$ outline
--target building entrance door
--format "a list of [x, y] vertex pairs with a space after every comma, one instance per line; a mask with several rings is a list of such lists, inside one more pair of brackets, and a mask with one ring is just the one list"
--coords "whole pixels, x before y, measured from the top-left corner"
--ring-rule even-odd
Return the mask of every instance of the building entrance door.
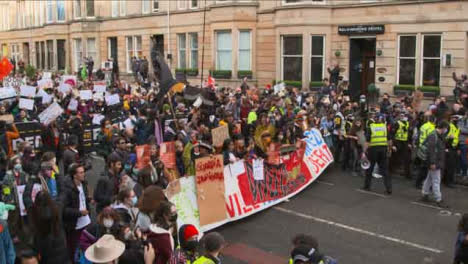
[[111, 58], [118, 63], [118, 46], [117, 37], [109, 37], [108, 40], [108, 57]]
[[350, 91], [352, 98], [356, 99], [362, 94], [367, 94], [367, 89], [368, 85], [375, 82], [375, 68], [376, 46], [376, 38], [350, 38], [350, 60], [349, 64], [350, 72], [349, 80], [350, 84]]

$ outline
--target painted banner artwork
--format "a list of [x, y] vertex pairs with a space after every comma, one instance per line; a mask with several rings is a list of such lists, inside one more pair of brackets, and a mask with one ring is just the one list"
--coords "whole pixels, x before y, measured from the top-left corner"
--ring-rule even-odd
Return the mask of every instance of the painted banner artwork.
[[210, 213], [218, 216], [219, 220], [210, 224], [199, 220], [202, 209], [199, 204], [200, 195], [206, 195], [205, 191], [201, 194], [197, 193], [197, 178], [192, 176], [178, 179], [180, 187], [176, 193], [167, 198], [177, 206], [179, 218], [178, 222], [179, 226], [183, 224], [192, 224], [204, 232], [222, 225], [226, 223], [240, 219], [263, 210], [279, 203], [297, 194], [317, 179], [320, 175], [334, 160], [318, 129], [313, 129], [306, 132], [300, 148], [286, 154], [280, 155], [280, 165], [270, 164], [265, 159], [263, 170], [264, 176], [262, 180], [255, 180], [254, 175], [253, 161], [240, 161], [230, 165], [224, 166], [224, 191], [225, 215], [220, 215], [221, 209], [210, 208]]

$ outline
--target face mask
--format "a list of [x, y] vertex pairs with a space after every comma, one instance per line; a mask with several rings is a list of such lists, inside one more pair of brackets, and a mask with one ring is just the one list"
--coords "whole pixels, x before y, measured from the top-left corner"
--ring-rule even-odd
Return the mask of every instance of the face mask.
[[198, 245], [198, 241], [196, 240], [191, 240], [193, 241], [188, 241], [185, 246], [185, 249], [189, 251], [195, 251], [197, 249]]
[[133, 196], [135, 197], [132, 197], [132, 205], [135, 206], [137, 204], [138, 200], [137, 196]]
[[113, 219], [104, 219], [103, 222], [104, 227], [109, 228], [111, 228], [112, 227], [114, 222]]
[[171, 215], [170, 219], [168, 219], [172, 222], [176, 222], [177, 220], [178, 215], [176, 213], [175, 215]]
[[402, 121], [406, 121], [405, 122], [409, 120], [407, 119], [409, 118], [406, 117], [402, 118]]
[[20, 164], [15, 164], [14, 166], [14, 170], [17, 171], [21, 171], [22, 167], [22, 165]]
[[111, 128], [111, 125], [106, 125], [106, 128], [109, 129]]

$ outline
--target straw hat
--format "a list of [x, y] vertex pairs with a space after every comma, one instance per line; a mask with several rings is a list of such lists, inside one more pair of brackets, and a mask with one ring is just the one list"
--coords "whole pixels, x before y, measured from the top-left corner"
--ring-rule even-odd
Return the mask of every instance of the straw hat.
[[98, 241], [89, 247], [85, 252], [85, 258], [94, 263], [107, 263], [111, 261], [115, 260], [120, 257], [123, 253], [125, 249], [125, 244], [120, 241], [115, 239], [114, 236], [106, 234], [101, 237]]

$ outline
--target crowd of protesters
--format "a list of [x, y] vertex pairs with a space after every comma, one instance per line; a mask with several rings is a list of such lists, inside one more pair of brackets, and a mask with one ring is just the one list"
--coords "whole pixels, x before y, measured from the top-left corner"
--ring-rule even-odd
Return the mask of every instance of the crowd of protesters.
[[[414, 187], [421, 189], [421, 201], [430, 202], [429, 194], [433, 194], [436, 206], [445, 207], [440, 187], [441, 180], [448, 188], [467, 179], [468, 95], [463, 87], [457, 90], [457, 101], [449, 106], [445, 97], [436, 97], [427, 108], [420, 105], [420, 93], [392, 99], [385, 93], [380, 100], [374, 102], [364, 96], [353, 98], [349, 93], [347, 80], [339, 77], [339, 65], [329, 70], [332, 81], [324, 78], [322, 87], [316, 92], [280, 85], [259, 88], [250, 86], [245, 79], [239, 87], [229, 88], [210, 84], [203, 88], [215, 98], [210, 103], [195, 104], [181, 93], [170, 92], [163, 98], [159, 92], [162, 88], [148, 77], [148, 61], [134, 59], [132, 63], [137, 83], [128, 85], [113, 77], [107, 88], [108, 93], [119, 94], [120, 104], [108, 106], [104, 100], [81, 100], [77, 90], [91, 89], [100, 76], [87, 69], [68, 95], [58, 91], [62, 76], [58, 73], [53, 74], [53, 87], [45, 90], [66, 112], [41, 130], [41, 147], [35, 148], [26, 142], [19, 143], [14, 149], [12, 141], [20, 137], [15, 125], [0, 120], [0, 133], [2, 201], [0, 208], [5, 220], [1, 222], [0, 263], [65, 263], [117, 263], [155, 263], [159, 264], [206, 263], [220, 263], [219, 254], [225, 244], [223, 237], [215, 232], [203, 235], [192, 225], [177, 226], [177, 208], [165, 198], [164, 190], [174, 178], [195, 175], [195, 160], [217, 152], [223, 155], [225, 164], [259, 157], [267, 160], [270, 147], [277, 145], [301, 146], [304, 131], [313, 128], [319, 129], [325, 141], [334, 154], [335, 161], [344, 170], [356, 176], [363, 176], [363, 189], [370, 190], [373, 176], [383, 175], [387, 196], [392, 194], [392, 174], [400, 173], [409, 179], [414, 179]], [[105, 159], [106, 164], [94, 190], [87, 185], [87, 172], [91, 165], [88, 155], [83, 147], [83, 122], [97, 114], [103, 114], [96, 153]], [[299, 235], [293, 239], [291, 263], [335, 263], [333, 259], [318, 252], [318, 241], [307, 235]], [[31, 111], [19, 108], [17, 99], [4, 101], [0, 107], [0, 115], [12, 113], [17, 121], [35, 121], [48, 104], [37, 103]], [[468, 242], [467, 219], [463, 217], [457, 239], [457, 264], [466, 261], [466, 249]], [[160, 143], [175, 141], [176, 165], [174, 169], [167, 168], [160, 158]], [[145, 168], [136, 169], [135, 145], [151, 145], [150, 162]], [[220, 148], [212, 145], [211, 129], [227, 125], [230, 137]], [[120, 127], [107, 117], [118, 111], [132, 120], [132, 126]], [[25, 186], [23, 197], [26, 215], [20, 214], [17, 186]], [[25, 78], [27, 85], [35, 86], [42, 76], [39, 72], [34, 78]], [[80, 103], [75, 110], [69, 110], [68, 106], [73, 98]], [[35, 185], [40, 185], [41, 189], [32, 200]]]

